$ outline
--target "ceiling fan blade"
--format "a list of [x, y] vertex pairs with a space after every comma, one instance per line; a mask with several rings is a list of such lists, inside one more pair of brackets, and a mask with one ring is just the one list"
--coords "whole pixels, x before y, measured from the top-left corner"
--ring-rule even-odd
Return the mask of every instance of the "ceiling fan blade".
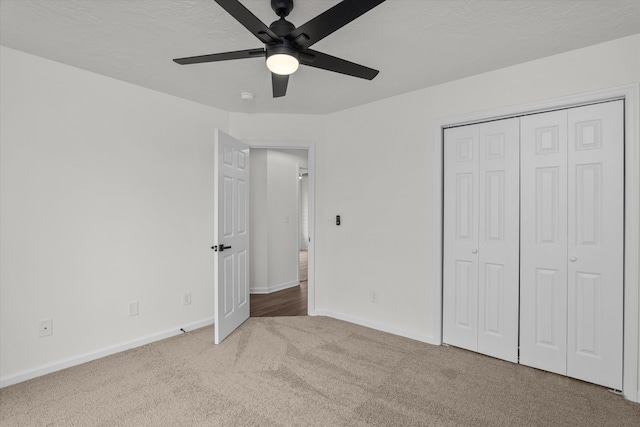
[[299, 47], [304, 50], [375, 7], [386, 0], [344, 0], [333, 7], [292, 31], [285, 37]]
[[272, 72], [272, 76], [273, 96], [274, 98], [281, 97], [285, 96], [286, 94], [289, 77], [289, 75], [279, 75]]
[[213, 62], [237, 59], [260, 57], [264, 57], [265, 53], [265, 49], [259, 48], [257, 49], [252, 49], [205, 55], [189, 57], [174, 59], [173, 61], [179, 64], [183, 65], [201, 63]]
[[265, 44], [273, 44], [281, 41], [281, 38], [274, 33], [269, 27], [262, 22], [237, 0], [215, 0], [217, 3], [253, 34]]
[[379, 71], [371, 68], [316, 51], [309, 49], [300, 55], [300, 63], [309, 66], [335, 72], [360, 78], [371, 80], [376, 77]]

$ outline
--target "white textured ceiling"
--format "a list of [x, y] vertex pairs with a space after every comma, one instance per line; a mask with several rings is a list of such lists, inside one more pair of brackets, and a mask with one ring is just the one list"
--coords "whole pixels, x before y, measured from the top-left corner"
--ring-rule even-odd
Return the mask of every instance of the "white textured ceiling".
[[[182, 66], [173, 63], [172, 58], [262, 47], [259, 41], [212, 0], [0, 0], [0, 44], [26, 52], [228, 111], [325, 114], [406, 92], [634, 34], [640, 33], [640, 0], [467, 0], [429, 1], [389, 0], [316, 44], [313, 49], [381, 70], [373, 82], [303, 66], [291, 77], [286, 98], [272, 99], [270, 75], [261, 58]], [[297, 0], [288, 20], [298, 26], [336, 4], [337, 0]], [[268, 0], [242, 0], [243, 4], [267, 25], [276, 19]], [[256, 98], [250, 102], [239, 99], [242, 91], [255, 92]]]

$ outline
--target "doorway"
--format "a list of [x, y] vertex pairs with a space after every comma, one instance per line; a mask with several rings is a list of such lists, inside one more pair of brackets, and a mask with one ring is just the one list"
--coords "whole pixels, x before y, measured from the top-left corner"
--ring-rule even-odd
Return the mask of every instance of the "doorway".
[[252, 143], [251, 158], [251, 225], [252, 229], [251, 284], [251, 317], [278, 316], [300, 316], [313, 314], [313, 176], [313, 147], [309, 144], [275, 146], [269, 143]]

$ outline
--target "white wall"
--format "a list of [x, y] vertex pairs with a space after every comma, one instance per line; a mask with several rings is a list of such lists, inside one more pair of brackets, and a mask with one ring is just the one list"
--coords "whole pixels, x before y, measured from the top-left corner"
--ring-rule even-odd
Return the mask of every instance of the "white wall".
[[251, 250], [251, 293], [268, 293], [297, 285], [298, 281], [298, 225], [297, 166], [307, 167], [307, 150], [290, 150], [252, 149], [251, 156], [251, 208], [252, 241]]
[[[213, 225], [213, 128], [228, 129], [228, 113], [2, 47], [0, 51], [1, 134], [0, 219], [0, 376], [5, 383], [21, 373], [160, 334], [176, 332], [190, 324], [213, 320], [213, 278], [212, 261]], [[53, 317], [53, 336], [38, 339], [38, 321]], [[128, 317], [128, 303], [138, 300], [140, 315]], [[183, 291], [192, 293], [192, 305], [181, 305]]]
[[315, 115], [293, 114], [262, 114], [230, 113], [229, 126], [230, 133], [239, 139], [246, 142], [257, 141], [271, 141], [275, 143], [288, 141], [321, 143], [324, 136], [324, 116]]
[[257, 293], [257, 289], [267, 287], [268, 279], [268, 263], [269, 259], [268, 252], [268, 205], [267, 196], [268, 192], [267, 183], [267, 149], [252, 149], [250, 153], [250, 272], [250, 293]]
[[298, 283], [298, 239], [299, 233], [298, 210], [298, 180], [297, 165], [307, 166], [307, 155], [306, 150], [268, 150], [268, 183], [269, 241], [268, 245], [269, 261], [268, 284], [270, 288], [278, 286], [294, 285]]
[[300, 176], [298, 189], [299, 199], [298, 219], [299, 217], [299, 248], [304, 251], [308, 250], [310, 238], [309, 231], [309, 180], [308, 169], [304, 168], [299, 169]]

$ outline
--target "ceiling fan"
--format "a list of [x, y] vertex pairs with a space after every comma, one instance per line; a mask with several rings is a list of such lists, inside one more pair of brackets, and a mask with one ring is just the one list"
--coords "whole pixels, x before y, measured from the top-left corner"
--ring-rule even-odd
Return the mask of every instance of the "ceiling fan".
[[268, 27], [237, 0], [214, 0], [261, 41], [265, 44], [264, 48], [251, 49], [174, 59], [173, 61], [182, 65], [248, 58], [266, 58], [266, 64], [272, 75], [273, 98], [286, 96], [289, 75], [296, 71], [300, 64], [370, 80], [374, 78], [380, 71], [313, 50], [308, 48], [386, 0], [344, 0], [301, 26], [297, 28], [284, 18], [293, 10], [293, 0], [271, 0], [271, 7], [280, 19], [276, 20]]

